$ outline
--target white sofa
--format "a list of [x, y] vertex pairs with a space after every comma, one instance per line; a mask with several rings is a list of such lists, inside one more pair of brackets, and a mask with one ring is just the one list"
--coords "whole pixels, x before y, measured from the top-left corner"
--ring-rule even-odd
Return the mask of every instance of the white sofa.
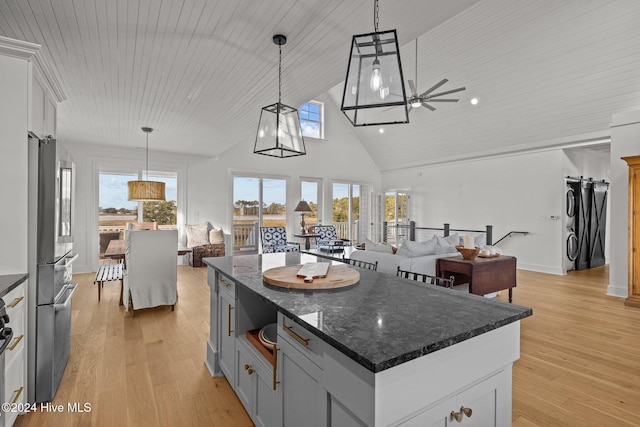
[[436, 276], [436, 259], [440, 258], [461, 255], [454, 248], [452, 252], [420, 256], [411, 258], [396, 254], [379, 252], [368, 250], [358, 250], [351, 253], [350, 258], [370, 262], [378, 262], [377, 271], [393, 275], [396, 275], [398, 266], [403, 270]]
[[[349, 258], [370, 262], [378, 262], [377, 271], [389, 274], [396, 275], [399, 266], [402, 270], [436, 276], [436, 259], [461, 255], [454, 246], [461, 244], [462, 237], [457, 233], [446, 237], [434, 235], [431, 239], [421, 242], [406, 241], [400, 246], [395, 254], [391, 253], [391, 247], [368, 241], [365, 245], [365, 250], [353, 251]], [[483, 248], [486, 243], [486, 235], [482, 234], [474, 237], [475, 245]]]

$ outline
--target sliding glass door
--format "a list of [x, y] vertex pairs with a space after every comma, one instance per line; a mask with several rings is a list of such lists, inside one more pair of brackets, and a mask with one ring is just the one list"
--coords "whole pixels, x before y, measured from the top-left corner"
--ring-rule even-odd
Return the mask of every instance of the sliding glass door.
[[356, 244], [362, 242], [366, 238], [368, 229], [366, 219], [368, 216], [368, 186], [360, 184], [344, 183], [335, 182], [333, 185], [333, 224], [337, 231], [340, 238], [351, 240], [352, 244]]
[[286, 206], [287, 183], [286, 179], [280, 178], [245, 176], [238, 175], [233, 177], [233, 232], [234, 252], [254, 253], [258, 250], [260, 238], [259, 233], [259, 226], [286, 226], [287, 204]]

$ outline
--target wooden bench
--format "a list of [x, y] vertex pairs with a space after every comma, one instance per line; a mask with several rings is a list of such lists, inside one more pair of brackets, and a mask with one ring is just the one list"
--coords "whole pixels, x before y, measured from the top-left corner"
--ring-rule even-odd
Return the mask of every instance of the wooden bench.
[[101, 265], [98, 270], [93, 284], [98, 284], [98, 298], [100, 302], [101, 296], [101, 290], [105, 281], [111, 281], [120, 280], [121, 284], [120, 295], [120, 299], [119, 304], [123, 306], [123, 262], [118, 262], [120, 263]]

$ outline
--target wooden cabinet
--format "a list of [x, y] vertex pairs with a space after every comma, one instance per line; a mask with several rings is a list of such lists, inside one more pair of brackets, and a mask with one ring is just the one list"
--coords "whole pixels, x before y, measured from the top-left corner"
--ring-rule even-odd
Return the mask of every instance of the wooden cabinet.
[[628, 215], [629, 233], [629, 262], [628, 297], [625, 302], [626, 305], [640, 307], [640, 156], [622, 157], [627, 163], [629, 168], [629, 211]]
[[[24, 282], [3, 297], [10, 320], [9, 326], [13, 329], [13, 339], [9, 344], [5, 351], [5, 365], [4, 376], [5, 384], [4, 395], [7, 403], [13, 403], [20, 404], [25, 402], [26, 366], [26, 284], [28, 282]], [[5, 426], [12, 426], [19, 413], [14, 411], [5, 412]]]

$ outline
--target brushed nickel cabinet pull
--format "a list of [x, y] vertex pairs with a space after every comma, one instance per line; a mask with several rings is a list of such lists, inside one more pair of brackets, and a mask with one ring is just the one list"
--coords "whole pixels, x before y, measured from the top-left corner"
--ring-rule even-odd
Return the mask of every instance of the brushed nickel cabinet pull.
[[15, 404], [18, 400], [23, 391], [24, 387], [21, 386], [16, 392], [17, 392], [14, 398], [11, 403], [11, 404]]
[[292, 328], [287, 326], [283, 323], [283, 329], [299, 342], [304, 345], [308, 347], [310, 339], [306, 339], [302, 337], [295, 332], [294, 332]]
[[24, 298], [24, 296], [20, 296], [20, 297], [15, 299], [11, 304], [8, 304], [8, 307], [13, 308], [15, 308]]
[[465, 415], [468, 417], [471, 417], [472, 415], [472, 410], [473, 409], [462, 406], [461, 405], [460, 411]]
[[25, 334], [23, 334], [18, 337], [17, 337], [15, 341], [11, 346], [10, 346], [6, 348], [10, 351], [14, 350], [22, 339], [23, 339], [24, 335]]
[[232, 284], [227, 282], [224, 279], [220, 278], [219, 277], [219, 282], [226, 287], [230, 286]]
[[250, 375], [256, 371], [248, 364], [245, 364], [244, 367], [245, 371]]

